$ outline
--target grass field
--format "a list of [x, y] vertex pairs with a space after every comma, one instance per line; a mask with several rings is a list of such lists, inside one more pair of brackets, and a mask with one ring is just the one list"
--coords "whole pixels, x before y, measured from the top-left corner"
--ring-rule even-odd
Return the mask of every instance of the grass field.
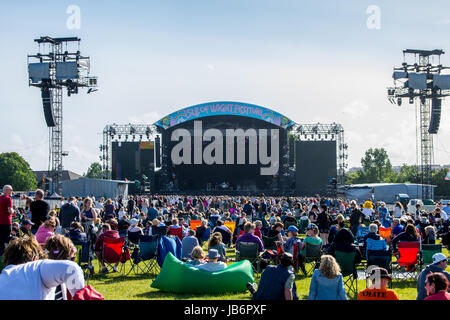
[[[95, 270], [96, 274], [91, 278], [89, 284], [101, 293], [108, 300], [132, 300], [155, 299], [170, 300], [179, 299], [186, 300], [190, 299], [211, 300], [250, 300], [250, 292], [217, 295], [179, 294], [164, 292], [151, 288], [150, 285], [155, 276], [149, 274], [136, 276], [133, 272], [126, 276], [122, 276], [117, 273], [111, 273], [104, 275], [98, 274], [99, 266], [98, 262], [94, 261]], [[412, 280], [404, 280], [399, 283], [394, 281], [393, 289], [397, 292], [401, 300], [415, 300], [417, 292], [416, 281]], [[306, 278], [302, 275], [297, 274], [296, 279], [297, 293], [300, 299], [307, 299], [311, 277]], [[358, 290], [363, 290], [366, 286], [366, 280], [358, 280]], [[234, 248], [227, 250], [227, 257], [232, 259], [235, 257]], [[129, 270], [131, 266], [130, 262], [126, 263], [126, 270]], [[255, 281], [259, 283], [259, 276], [255, 276]], [[443, 254], [449, 255], [449, 253], [445, 248]], [[450, 272], [450, 266], [446, 270]]]

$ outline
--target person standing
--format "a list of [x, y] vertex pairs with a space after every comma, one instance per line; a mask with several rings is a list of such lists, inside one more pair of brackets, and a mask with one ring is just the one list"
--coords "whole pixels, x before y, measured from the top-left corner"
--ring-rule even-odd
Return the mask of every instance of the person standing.
[[320, 212], [317, 218], [317, 223], [319, 230], [320, 237], [322, 240], [323, 245], [326, 246], [328, 245], [328, 237], [330, 230], [330, 220], [329, 216], [327, 212], [328, 208], [326, 204], [324, 204], [320, 206]]
[[13, 189], [11, 185], [5, 185], [3, 188], [3, 193], [0, 197], [0, 256], [2, 256], [5, 248], [5, 245], [8, 241], [12, 229], [11, 224], [12, 226], [13, 205], [11, 196], [13, 192]]
[[358, 233], [358, 229], [361, 223], [361, 221], [364, 216], [364, 214], [357, 208], [357, 204], [355, 200], [352, 200], [350, 204], [351, 210], [350, 220], [351, 226], [351, 233], [352, 231], [354, 237], [356, 237]]
[[33, 232], [35, 233], [39, 227], [40, 226], [47, 220], [47, 216], [50, 210], [50, 207], [48, 203], [43, 200], [44, 196], [44, 191], [40, 189], [38, 189], [35, 193], [35, 201], [33, 201], [30, 205], [30, 209], [32, 217], [31, 219], [34, 224], [32, 227]]
[[60, 210], [60, 223], [62, 228], [69, 228], [72, 222], [75, 221], [80, 221], [80, 211], [77, 205], [76, 204], [76, 200], [74, 197], [70, 197], [68, 202], [63, 205]]

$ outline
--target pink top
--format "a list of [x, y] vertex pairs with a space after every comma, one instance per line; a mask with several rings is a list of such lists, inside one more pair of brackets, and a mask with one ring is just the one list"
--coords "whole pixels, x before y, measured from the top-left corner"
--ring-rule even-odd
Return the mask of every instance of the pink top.
[[37, 241], [41, 244], [45, 243], [48, 237], [52, 236], [56, 235], [48, 229], [43, 225], [41, 225], [35, 235]]
[[443, 290], [436, 293], [425, 298], [424, 300], [450, 300], [450, 293], [449, 293], [444, 290]]

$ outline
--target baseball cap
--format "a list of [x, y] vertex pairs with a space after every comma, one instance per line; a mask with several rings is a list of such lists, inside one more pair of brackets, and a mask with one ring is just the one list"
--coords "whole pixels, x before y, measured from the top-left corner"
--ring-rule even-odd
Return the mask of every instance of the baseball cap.
[[447, 260], [447, 257], [442, 253], [437, 253], [432, 256], [432, 264], [436, 264], [441, 262]]
[[289, 231], [292, 232], [298, 232], [298, 231], [297, 227], [296, 227], [292, 225], [287, 228], [288, 233]]
[[22, 225], [34, 225], [34, 224], [31, 220], [27, 219], [23, 219], [21, 222]]

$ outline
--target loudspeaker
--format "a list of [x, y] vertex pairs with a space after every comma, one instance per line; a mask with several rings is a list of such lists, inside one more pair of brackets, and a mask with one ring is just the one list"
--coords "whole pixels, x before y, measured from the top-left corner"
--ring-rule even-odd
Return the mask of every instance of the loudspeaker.
[[47, 87], [42, 87], [41, 91], [41, 95], [43, 104], [44, 114], [47, 126], [50, 127], [55, 127], [56, 124], [52, 107], [52, 94], [51, 90]]
[[431, 134], [437, 134], [437, 133], [439, 129], [441, 116], [441, 104], [442, 100], [437, 98], [433, 98], [432, 101], [432, 105], [430, 122], [428, 132]]
[[160, 152], [161, 148], [161, 143], [159, 135], [157, 135], [155, 139], [155, 155], [156, 159], [155, 164], [156, 162], [156, 167], [161, 167], [161, 159], [160, 161], [161, 156]]
[[295, 161], [295, 141], [293, 136], [289, 136], [289, 166], [290, 168], [294, 167]]

